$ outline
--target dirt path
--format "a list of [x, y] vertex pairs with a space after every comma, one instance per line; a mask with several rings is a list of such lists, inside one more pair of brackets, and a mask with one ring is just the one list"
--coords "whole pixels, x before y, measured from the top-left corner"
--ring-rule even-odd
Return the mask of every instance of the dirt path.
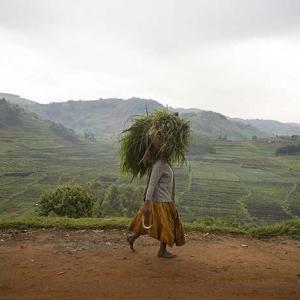
[[40, 300], [49, 299], [129, 299], [133, 300], [148, 299], [294, 299], [300, 299], [300, 242], [290, 240], [260, 241], [240, 236], [189, 233], [187, 244], [183, 247], [174, 248], [173, 252], [179, 255], [177, 259], [167, 260], [156, 257], [158, 242], [147, 237], [142, 237], [137, 243], [137, 253], [131, 253], [125, 242], [125, 232], [116, 230], [106, 231], [92, 230], [70, 231], [45, 230], [35, 231], [0, 231], [0, 299], [36, 299]]

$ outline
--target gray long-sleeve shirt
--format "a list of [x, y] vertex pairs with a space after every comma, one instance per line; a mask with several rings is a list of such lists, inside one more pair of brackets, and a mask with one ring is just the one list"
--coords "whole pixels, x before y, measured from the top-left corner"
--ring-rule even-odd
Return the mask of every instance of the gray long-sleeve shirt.
[[173, 184], [173, 177], [174, 175], [172, 169], [169, 164], [165, 161], [161, 160], [157, 160], [153, 165], [151, 174], [148, 186], [146, 193], [146, 200], [162, 202], [172, 202]]

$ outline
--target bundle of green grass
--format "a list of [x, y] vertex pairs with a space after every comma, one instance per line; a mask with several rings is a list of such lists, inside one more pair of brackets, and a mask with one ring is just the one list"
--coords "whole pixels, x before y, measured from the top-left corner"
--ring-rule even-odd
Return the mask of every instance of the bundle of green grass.
[[186, 162], [185, 155], [190, 139], [190, 122], [179, 117], [177, 114], [166, 109], [163, 110], [156, 111], [146, 116], [136, 116], [132, 117], [132, 125], [121, 133], [120, 145], [121, 169], [123, 173], [132, 175], [133, 177], [142, 177], [146, 174], [150, 173], [152, 165], [159, 157], [162, 152], [167, 159], [172, 164], [176, 163], [180, 165], [184, 164]]

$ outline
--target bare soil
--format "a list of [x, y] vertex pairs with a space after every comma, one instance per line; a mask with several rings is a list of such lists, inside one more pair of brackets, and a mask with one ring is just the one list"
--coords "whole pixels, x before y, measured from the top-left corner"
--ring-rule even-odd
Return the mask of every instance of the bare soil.
[[145, 236], [140, 238], [136, 244], [137, 251], [133, 253], [129, 250], [125, 237], [125, 231], [115, 230], [52, 230], [8, 230], [0, 231], [0, 299], [26, 300], [31, 299], [129, 299], [133, 300], [148, 299], [294, 299], [300, 299], [300, 241], [281, 239], [262, 241], [239, 235], [219, 235], [199, 233], [188, 233], [186, 246], [170, 249], [179, 256], [174, 259], [165, 259], [157, 257], [159, 242]]

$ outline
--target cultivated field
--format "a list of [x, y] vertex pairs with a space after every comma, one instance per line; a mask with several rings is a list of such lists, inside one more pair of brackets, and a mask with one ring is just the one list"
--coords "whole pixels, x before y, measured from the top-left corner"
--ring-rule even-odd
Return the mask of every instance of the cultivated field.
[[[238, 142], [212, 140], [207, 142], [217, 150], [215, 154], [188, 155], [188, 165], [181, 168], [175, 167], [177, 204], [184, 220], [191, 222], [203, 217], [228, 218], [234, 217], [242, 222], [271, 223], [290, 218], [300, 213], [291, 205], [291, 201], [300, 201], [300, 156], [279, 157], [275, 156], [275, 150], [282, 145], [262, 142], [243, 141]], [[130, 182], [130, 178], [125, 178], [120, 175], [118, 157], [118, 143], [113, 141], [83, 142], [75, 144], [68, 142], [49, 131], [48, 125], [38, 119], [26, 119], [22, 127], [15, 127], [0, 134], [0, 215], [21, 214], [30, 214], [34, 212], [38, 201], [42, 193], [64, 183], [87, 183], [95, 180], [102, 183], [106, 187], [113, 183], [118, 184]], [[145, 181], [134, 180], [135, 185], [145, 185]]]

